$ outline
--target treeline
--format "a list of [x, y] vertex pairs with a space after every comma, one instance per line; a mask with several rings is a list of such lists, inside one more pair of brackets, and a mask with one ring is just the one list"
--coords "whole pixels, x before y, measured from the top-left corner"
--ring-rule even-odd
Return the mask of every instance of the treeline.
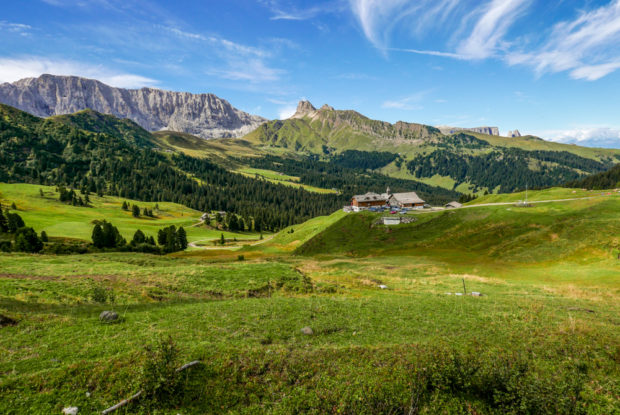
[[398, 156], [398, 154], [387, 152], [381, 152], [373, 151], [373, 152], [353, 150], [347, 150], [331, 158], [331, 161], [336, 164], [343, 167], [348, 168], [368, 170], [368, 169], [373, 170], [383, 167], [395, 160]]
[[169, 157], [146, 147], [141, 147], [109, 134], [87, 132], [49, 119], [44, 120], [7, 106], [0, 105], [0, 181], [65, 186], [100, 195], [105, 194], [146, 201], [167, 201], [179, 203], [201, 211], [219, 210], [236, 213], [245, 218], [251, 217], [257, 229], [274, 231], [319, 215], [329, 214], [341, 206], [343, 201], [336, 196], [308, 192], [301, 189], [254, 179], [230, 172], [206, 160], [180, 155]]
[[349, 203], [353, 195], [365, 193], [369, 191], [384, 192], [388, 186], [394, 192], [416, 191], [420, 197], [432, 204], [441, 204], [458, 198], [460, 194], [456, 192], [410, 180], [393, 178], [379, 173], [367, 172], [362, 169], [347, 168], [330, 162], [320, 161], [313, 157], [294, 159], [285, 158], [277, 156], [267, 156], [260, 158], [244, 159], [243, 162], [253, 167], [278, 171], [290, 175], [299, 177], [301, 183], [318, 187], [330, 189], [334, 188], [340, 191], [338, 198], [341, 205]]
[[515, 148], [507, 148], [480, 155], [459, 154], [444, 150], [437, 150], [427, 155], [418, 155], [406, 164], [408, 170], [417, 177], [431, 177], [436, 174], [453, 178], [456, 182], [455, 187], [464, 182], [469, 182], [478, 187], [485, 187], [493, 189], [500, 185], [500, 192], [506, 193], [521, 189], [527, 184], [532, 188], [541, 187], [546, 187], [573, 180], [583, 176], [578, 170], [589, 172], [600, 172], [610, 165], [581, 157], [568, 152], [536, 151], [526, 151]]
[[620, 187], [620, 164], [619, 164], [604, 172], [598, 173], [582, 179], [580, 180], [571, 181], [565, 184], [566, 187], [577, 188], [584, 188], [594, 190], [612, 189]]
[[13, 251], [33, 253], [39, 253], [43, 248], [43, 242], [47, 242], [48, 238], [46, 233], [42, 232], [40, 237], [32, 227], [27, 227], [25, 223], [19, 214], [7, 211], [5, 215], [0, 204], [0, 251], [7, 252]]
[[152, 236], [148, 237], [139, 229], [135, 231], [132, 240], [128, 243], [122, 236], [116, 227], [106, 220], [95, 222], [91, 237], [93, 246], [98, 249], [139, 252], [160, 254], [165, 253], [170, 253], [185, 250], [188, 245], [186, 232], [183, 227], [176, 228], [173, 224], [158, 231], [157, 240], [157, 244]]

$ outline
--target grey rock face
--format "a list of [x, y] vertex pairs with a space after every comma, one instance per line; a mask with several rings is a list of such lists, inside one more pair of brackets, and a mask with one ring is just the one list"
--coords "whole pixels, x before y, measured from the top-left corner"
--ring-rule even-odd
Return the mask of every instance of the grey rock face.
[[194, 94], [183, 92], [174, 92], [151, 88], [133, 89], [114, 88], [95, 80], [71, 76], [42, 75], [37, 78], [26, 78], [13, 83], [0, 84], [0, 102], [41, 117], [71, 113], [89, 108], [99, 112], [130, 119], [149, 131], [169, 130], [191, 134], [204, 138], [240, 137], [252, 131], [265, 121], [264, 118], [246, 113], [235, 108], [226, 101], [212, 94]]
[[301, 101], [299, 102], [295, 113], [291, 118], [303, 118], [303, 117], [316, 111], [316, 109], [310, 102], [306, 100], [307, 101]]
[[104, 311], [100, 313], [99, 317], [100, 321], [105, 322], [110, 322], [118, 320], [118, 316], [119, 317], [117, 313], [112, 311]]
[[485, 126], [479, 127], [467, 128], [444, 126], [439, 126], [437, 127], [441, 132], [443, 134], [451, 134], [462, 131], [467, 132], [467, 131], [472, 132], [490, 135], [499, 136], [499, 131], [498, 127], [491, 127]]
[[507, 135], [505, 136], [510, 137], [521, 137], [521, 135], [519, 131], [517, 130], [513, 130], [515, 131], [508, 131]]

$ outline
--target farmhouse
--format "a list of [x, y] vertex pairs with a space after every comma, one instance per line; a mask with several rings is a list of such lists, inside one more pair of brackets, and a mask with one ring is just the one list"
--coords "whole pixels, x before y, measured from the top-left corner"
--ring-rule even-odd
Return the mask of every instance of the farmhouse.
[[363, 195], [357, 195], [353, 196], [352, 200], [351, 205], [360, 208], [364, 207], [383, 206], [387, 204], [389, 197], [388, 193], [379, 194], [371, 192], [369, 192]]
[[415, 192], [409, 192], [405, 193], [395, 193], [390, 195], [389, 202], [390, 206], [402, 208], [408, 208], [423, 207], [425, 203]]

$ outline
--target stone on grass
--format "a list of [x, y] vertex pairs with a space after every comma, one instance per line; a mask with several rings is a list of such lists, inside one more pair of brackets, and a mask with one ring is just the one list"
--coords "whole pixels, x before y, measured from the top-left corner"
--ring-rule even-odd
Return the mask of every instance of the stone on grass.
[[113, 311], [104, 311], [100, 313], [99, 317], [100, 321], [105, 322], [110, 322], [118, 320], [119, 317], [117, 313]]
[[309, 327], [306, 326], [301, 329], [301, 332], [306, 335], [311, 335], [313, 334], [313, 330]]
[[471, 296], [481, 296], [483, 295], [479, 292], [471, 292]]
[[0, 313], [0, 327], [8, 326], [12, 326], [17, 324], [17, 321], [7, 316], [1, 315]]
[[62, 411], [63, 414], [66, 415], [77, 415], [78, 413], [78, 407], [65, 407]]
[[388, 289], [388, 287], [389, 286], [382, 284], [378, 286], [380, 289]]

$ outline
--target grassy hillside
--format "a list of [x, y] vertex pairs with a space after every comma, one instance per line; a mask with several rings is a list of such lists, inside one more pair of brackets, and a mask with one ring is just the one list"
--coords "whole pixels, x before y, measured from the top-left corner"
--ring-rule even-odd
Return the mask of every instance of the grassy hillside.
[[[150, 364], [159, 364], [158, 343], [170, 337], [179, 355], [169, 354], [172, 369], [194, 360], [202, 361], [174, 379], [170, 374], [157, 378], [172, 390], [172, 395], [149, 394], [122, 408], [126, 413], [193, 414], [211, 413], [270, 414], [310, 413], [385, 414], [417, 412], [421, 414], [612, 414], [620, 412], [617, 396], [620, 376], [619, 302], [620, 196], [614, 195], [517, 209], [513, 206], [481, 206], [417, 215], [417, 222], [389, 228], [373, 224], [377, 216], [369, 213], [347, 214], [341, 211], [291, 227], [259, 244], [232, 252], [208, 250], [162, 257], [130, 252], [64, 256], [0, 254], [0, 314], [14, 319], [17, 323], [0, 327], [0, 413], [59, 413], [65, 406], [78, 406], [80, 413], [97, 413], [148, 386]], [[38, 186], [11, 185], [18, 208], [22, 200], [41, 204], [40, 214], [62, 208], [50, 199], [37, 197]], [[530, 193], [531, 199], [583, 196], [566, 188]], [[99, 199], [93, 211], [122, 216], [115, 199]], [[167, 204], [165, 221], [180, 220], [193, 212]], [[115, 310], [122, 318], [115, 324], [104, 324], [97, 319], [102, 310]], [[93, 294], [103, 290], [109, 297], [101, 302]], [[455, 295], [464, 291], [479, 291], [483, 296]], [[56, 219], [75, 214], [66, 209]], [[11, 190], [2, 184], [2, 199]], [[300, 331], [309, 326], [312, 335]], [[503, 201], [519, 195], [505, 195]]]
[[[157, 230], [170, 225], [183, 226], [186, 230], [189, 242], [208, 239], [219, 239], [222, 232], [195, 225], [199, 223], [202, 213], [178, 204], [165, 202], [145, 202], [108, 196], [100, 197], [91, 194], [92, 207], [79, 207], [60, 202], [54, 187], [25, 184], [8, 184], [0, 183], [0, 201], [5, 208], [15, 203], [18, 209], [17, 213], [23, 218], [27, 225], [32, 227], [38, 232], [45, 231], [51, 237], [77, 238], [90, 241], [93, 227], [93, 221], [104, 219], [113, 223], [127, 240], [131, 240], [135, 231], [139, 229], [149, 236], [157, 237]], [[131, 211], [123, 211], [121, 208], [123, 201], [153, 210], [155, 218], [140, 217], [136, 218], [132, 216]], [[226, 238], [251, 239], [259, 239], [257, 234], [223, 232]], [[44, 191], [44, 196], [40, 196], [40, 190]], [[155, 208], [156, 203], [160, 209]]]
[[525, 278], [537, 280], [582, 281], [617, 286], [620, 263], [616, 260], [620, 249], [620, 224], [617, 213], [620, 209], [620, 194], [581, 200], [537, 204], [529, 208], [519, 208], [512, 206], [484, 206], [415, 215], [416, 222], [392, 227], [375, 224], [381, 215], [367, 212], [347, 215], [299, 247], [296, 252], [303, 255], [343, 255], [357, 257], [394, 255], [401, 256], [409, 255], [436, 258], [458, 268], [463, 264], [487, 275], [508, 275], [512, 278]]

